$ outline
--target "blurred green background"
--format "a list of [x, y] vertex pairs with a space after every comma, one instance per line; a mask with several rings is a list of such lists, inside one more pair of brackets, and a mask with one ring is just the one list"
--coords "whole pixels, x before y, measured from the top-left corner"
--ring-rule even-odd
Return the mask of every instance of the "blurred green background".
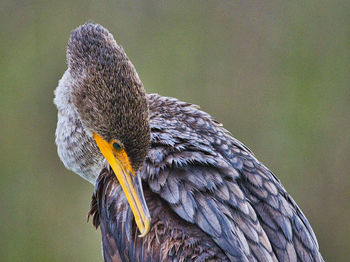
[[110, 30], [132, 60], [148, 92], [155, 92], [201, 105], [202, 109], [210, 113], [238, 138], [254, 151], [257, 157], [279, 177], [308, 218], [318, 238], [322, 253], [326, 261], [348, 261], [350, 246], [350, 134], [350, 1], [295, 1], [282, 4], [278, 1], [58, 1], [0, 1], [0, 173], [0, 261], [102, 261], [100, 246], [100, 233], [86, 222], [93, 186], [65, 168], [57, 156], [54, 141], [57, 113], [52, 101], [54, 89], [66, 68], [65, 49], [71, 30], [89, 20], [102, 24]]

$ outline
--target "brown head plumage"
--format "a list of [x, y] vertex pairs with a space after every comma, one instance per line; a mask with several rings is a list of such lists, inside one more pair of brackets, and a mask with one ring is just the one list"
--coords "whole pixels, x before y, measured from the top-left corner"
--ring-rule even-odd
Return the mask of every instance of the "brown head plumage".
[[72, 100], [80, 116], [82, 123], [87, 130], [97, 133], [107, 141], [114, 139], [119, 140], [124, 146], [133, 167], [136, 170], [140, 168], [148, 151], [150, 140], [150, 134], [148, 110], [148, 105], [144, 88], [133, 65], [128, 58], [122, 47], [118, 45], [108, 30], [99, 25], [88, 23], [79, 27], [72, 32], [68, 43], [67, 54], [68, 68], [74, 80], [72, 91]]

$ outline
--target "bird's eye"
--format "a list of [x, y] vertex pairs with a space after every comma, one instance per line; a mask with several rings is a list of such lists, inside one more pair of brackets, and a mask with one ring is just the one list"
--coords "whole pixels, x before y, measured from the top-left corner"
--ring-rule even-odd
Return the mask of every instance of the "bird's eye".
[[113, 144], [114, 149], [118, 151], [122, 149], [121, 145], [119, 143], [115, 142]]

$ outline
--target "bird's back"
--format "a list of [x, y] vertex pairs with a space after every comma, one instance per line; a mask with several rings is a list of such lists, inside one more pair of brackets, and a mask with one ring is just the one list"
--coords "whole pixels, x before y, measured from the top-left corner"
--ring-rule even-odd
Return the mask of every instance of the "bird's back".
[[152, 225], [150, 233], [144, 238], [138, 238], [131, 211], [123, 194], [111, 170], [106, 169], [100, 174], [93, 197], [91, 214], [94, 214], [94, 225], [101, 225], [105, 261], [114, 261], [209, 261], [322, 261], [316, 238], [306, 218], [276, 177], [256, 159], [247, 147], [233, 137], [218, 123], [197, 107], [174, 99], [153, 94], [148, 96], [150, 115], [151, 137], [151, 148], [144, 164], [140, 171], [143, 179], [145, 197], [152, 217]]

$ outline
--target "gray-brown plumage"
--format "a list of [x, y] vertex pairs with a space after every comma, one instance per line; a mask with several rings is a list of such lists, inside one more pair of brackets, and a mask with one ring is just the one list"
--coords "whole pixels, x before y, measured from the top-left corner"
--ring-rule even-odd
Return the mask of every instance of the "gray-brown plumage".
[[[154, 94], [146, 95], [137, 73], [121, 47], [117, 45], [110, 33], [100, 25], [86, 24], [72, 31], [67, 50], [68, 68], [54, 93], [59, 115], [56, 137], [59, 155], [65, 166], [96, 185], [89, 214], [93, 216], [93, 225], [101, 227], [104, 261], [323, 261], [316, 238], [309, 223], [297, 205], [275, 176], [255, 158], [249, 149], [233, 137], [209, 115], [194, 105]], [[152, 221], [149, 233], [143, 238], [138, 237], [138, 230], [126, 197], [112, 169], [99, 150], [93, 138], [93, 133], [98, 133], [106, 141], [117, 139], [124, 148], [138, 177], [142, 178], [143, 192]]]

